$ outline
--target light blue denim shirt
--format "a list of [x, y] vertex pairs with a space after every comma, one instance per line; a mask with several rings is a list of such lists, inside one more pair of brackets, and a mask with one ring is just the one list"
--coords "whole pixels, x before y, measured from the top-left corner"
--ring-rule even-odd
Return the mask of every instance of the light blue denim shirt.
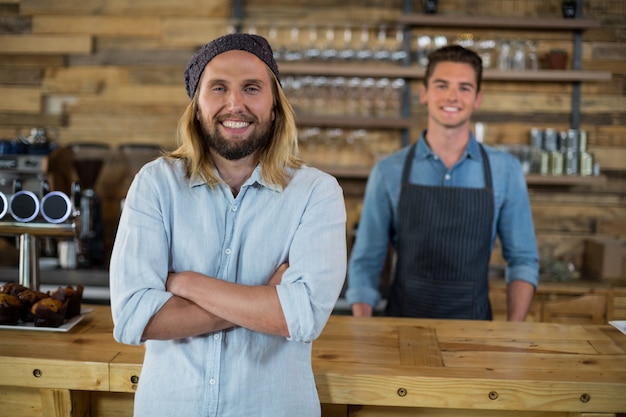
[[[402, 168], [410, 147], [406, 147], [377, 162], [368, 179], [362, 211], [348, 269], [348, 287], [345, 297], [350, 304], [362, 302], [375, 306], [380, 301], [379, 278], [390, 242], [396, 244], [398, 225], [398, 203], [400, 195]], [[498, 234], [501, 242], [503, 256], [507, 262], [506, 281], [523, 280], [538, 286], [538, 253], [526, 181], [519, 161], [511, 154], [484, 145], [491, 167], [495, 201], [495, 209], [492, 231], [492, 251]], [[485, 186], [479, 145], [473, 134], [460, 160], [449, 169], [431, 150], [424, 139], [422, 134], [418, 142], [410, 178], [410, 183], [435, 186], [481, 188]]]
[[210, 189], [204, 181], [186, 181], [181, 161], [161, 158], [144, 166], [136, 176], [127, 194], [116, 237], [110, 267], [111, 304], [115, 339], [124, 344], [140, 344], [143, 330], [150, 319], [172, 295], [164, 290], [168, 271], [191, 270], [240, 284], [263, 286], [281, 263], [290, 262], [276, 290], [291, 334], [288, 338], [263, 334], [238, 327], [201, 336], [169, 341], [150, 340], [145, 343], [146, 353], [135, 401], [135, 417], [176, 416], [215, 416], [316, 417], [320, 415], [320, 407], [311, 365], [311, 342], [319, 336], [331, 313], [344, 283], [346, 270], [345, 205], [342, 191], [335, 178], [309, 167], [296, 170], [288, 186], [283, 189], [263, 183], [258, 166], [235, 199], [226, 184]]

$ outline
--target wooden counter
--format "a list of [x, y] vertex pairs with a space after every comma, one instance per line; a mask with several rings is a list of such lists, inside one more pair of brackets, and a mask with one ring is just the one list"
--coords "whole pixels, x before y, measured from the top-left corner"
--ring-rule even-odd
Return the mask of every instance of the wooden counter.
[[[626, 336], [609, 325], [570, 325], [547, 323], [522, 323], [375, 318], [359, 319], [348, 316], [332, 316], [320, 339], [313, 344], [313, 366], [325, 416], [493, 416], [512, 415], [517, 417], [605, 415], [626, 411]], [[68, 333], [39, 332], [0, 329], [0, 415], [9, 417], [34, 416], [132, 416], [132, 399], [141, 368], [144, 348], [116, 344], [111, 335], [112, 326], [109, 307], [89, 306], [95, 310]]]

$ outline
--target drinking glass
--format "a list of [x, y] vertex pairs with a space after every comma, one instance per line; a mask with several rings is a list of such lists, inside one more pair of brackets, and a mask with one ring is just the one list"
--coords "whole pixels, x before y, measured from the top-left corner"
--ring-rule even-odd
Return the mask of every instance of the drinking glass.
[[419, 66], [425, 68], [428, 64], [428, 56], [432, 50], [432, 41], [430, 36], [426, 35], [421, 35], [417, 37], [417, 62]]
[[370, 41], [370, 27], [367, 25], [362, 25], [360, 30], [359, 41], [356, 53], [356, 58], [359, 60], [371, 60], [374, 56], [374, 51], [371, 46]]
[[375, 60], [380, 61], [388, 61], [391, 57], [390, 49], [387, 43], [387, 27], [384, 25], [380, 25], [378, 28], [376, 44], [374, 48], [374, 56]]
[[353, 43], [353, 33], [351, 25], [347, 25], [343, 28], [342, 35], [342, 42], [338, 52], [338, 57], [343, 60], [351, 60], [355, 59], [356, 55], [356, 49]]

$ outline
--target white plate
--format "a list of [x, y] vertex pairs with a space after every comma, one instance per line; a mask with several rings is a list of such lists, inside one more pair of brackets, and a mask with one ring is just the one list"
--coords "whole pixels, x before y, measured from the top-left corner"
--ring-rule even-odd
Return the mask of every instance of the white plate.
[[626, 334], [626, 321], [611, 321], [608, 323], [612, 325], [615, 327], [623, 333]]
[[89, 313], [93, 311], [93, 309], [82, 309], [81, 314], [73, 317], [65, 322], [61, 326], [57, 327], [35, 327], [33, 322], [23, 323], [16, 325], [0, 325], [0, 329], [19, 330], [35, 331], [52, 332], [67, 332], [73, 328], [77, 324]]

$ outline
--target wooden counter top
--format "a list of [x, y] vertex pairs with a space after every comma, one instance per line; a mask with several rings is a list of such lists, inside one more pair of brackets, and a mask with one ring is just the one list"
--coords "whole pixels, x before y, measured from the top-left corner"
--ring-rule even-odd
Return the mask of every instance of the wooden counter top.
[[[365, 319], [346, 316], [332, 316], [322, 335], [313, 345], [313, 366], [321, 402], [327, 404], [348, 404], [381, 407], [379, 415], [388, 407], [409, 412], [413, 407], [458, 409], [460, 415], [469, 410], [530, 410], [550, 412], [595, 413], [626, 412], [626, 336], [609, 325], [566, 325], [547, 323], [520, 323], [444, 320], [400, 319], [378, 317]], [[50, 416], [75, 416], [80, 407], [89, 408], [88, 392], [134, 393], [141, 369], [144, 347], [120, 345], [113, 340], [110, 310], [108, 306], [88, 306], [95, 310], [67, 333], [40, 332], [0, 329], [0, 410], [6, 400], [1, 389], [18, 387], [41, 390], [42, 407], [52, 404], [55, 410]]]

